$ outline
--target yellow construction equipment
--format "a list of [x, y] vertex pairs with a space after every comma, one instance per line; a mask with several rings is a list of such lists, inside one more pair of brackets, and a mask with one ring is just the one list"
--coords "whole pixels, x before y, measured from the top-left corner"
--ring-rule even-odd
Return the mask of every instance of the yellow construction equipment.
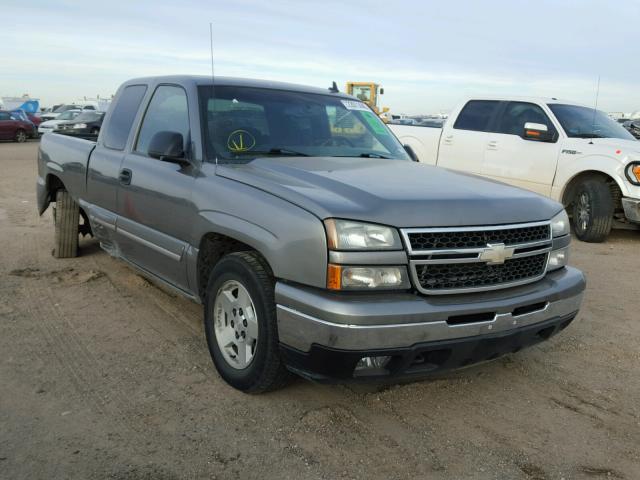
[[378, 106], [378, 100], [380, 95], [384, 94], [384, 89], [380, 85], [373, 82], [347, 82], [346, 87], [346, 93], [354, 96], [371, 107], [378, 115], [385, 113], [389, 111], [389, 107], [383, 107], [381, 110]]

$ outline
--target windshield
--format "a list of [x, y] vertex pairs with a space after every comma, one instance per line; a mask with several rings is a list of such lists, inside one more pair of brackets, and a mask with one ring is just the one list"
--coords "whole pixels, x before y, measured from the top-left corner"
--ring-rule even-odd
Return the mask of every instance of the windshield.
[[74, 119], [77, 123], [82, 122], [94, 122], [99, 120], [102, 116], [102, 114], [100, 114], [93, 112], [84, 112], [80, 114]]
[[575, 138], [616, 138], [630, 140], [635, 140], [633, 136], [619, 124], [610, 118], [606, 113], [586, 107], [562, 104], [549, 104], [549, 107], [556, 116], [562, 126], [568, 137]]
[[215, 87], [215, 101], [210, 86], [199, 87], [201, 118], [207, 119], [204, 130], [205, 146], [208, 156], [222, 162], [243, 162], [268, 155], [362, 157], [384, 158], [410, 160], [403, 147], [376, 114], [367, 106], [361, 102], [328, 95], [257, 88], [223, 86]]
[[78, 112], [70, 111], [66, 111], [58, 116], [57, 120], [69, 120], [74, 118], [77, 116]]

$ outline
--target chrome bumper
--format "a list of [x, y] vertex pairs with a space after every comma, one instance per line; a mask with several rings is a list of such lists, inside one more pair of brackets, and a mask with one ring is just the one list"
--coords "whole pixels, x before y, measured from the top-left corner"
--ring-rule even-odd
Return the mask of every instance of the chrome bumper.
[[[387, 294], [376, 296], [338, 296], [278, 283], [276, 290], [277, 316], [280, 343], [302, 352], [308, 352], [314, 344], [344, 350], [366, 350], [408, 347], [418, 343], [488, 335], [527, 326], [576, 313], [581, 305], [585, 283], [582, 273], [572, 268], [568, 268], [547, 275], [544, 279], [534, 284], [496, 292], [475, 294], [446, 299], [406, 294]], [[484, 313], [494, 314], [488, 319], [471, 323], [450, 324], [447, 320], [453, 316], [457, 317]], [[517, 308], [540, 304], [537, 309], [523, 314], [518, 314]]]

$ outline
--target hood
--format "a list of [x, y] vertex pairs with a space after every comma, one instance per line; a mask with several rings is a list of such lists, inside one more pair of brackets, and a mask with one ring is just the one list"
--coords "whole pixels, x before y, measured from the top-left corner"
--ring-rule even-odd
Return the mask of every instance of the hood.
[[584, 139], [569, 138], [565, 141], [564, 146], [569, 146], [584, 155], [602, 155], [622, 160], [628, 155], [640, 156], [640, 141], [633, 139], [603, 138]]
[[310, 157], [258, 158], [246, 164], [217, 166], [216, 175], [253, 186], [282, 198], [311, 212], [322, 219], [332, 217], [365, 221], [400, 227], [426, 227], [490, 225], [549, 220], [562, 209], [560, 204], [537, 194], [490, 180], [410, 161], [363, 158]]

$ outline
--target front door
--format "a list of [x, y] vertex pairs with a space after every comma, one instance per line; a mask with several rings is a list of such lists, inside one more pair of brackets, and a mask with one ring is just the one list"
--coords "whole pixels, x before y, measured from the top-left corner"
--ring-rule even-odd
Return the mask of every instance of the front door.
[[187, 97], [183, 88], [175, 85], [159, 85], [153, 94], [130, 153], [125, 156], [120, 170], [120, 186], [118, 192], [118, 213], [117, 236], [122, 255], [136, 265], [181, 289], [188, 290], [186, 265], [186, 254], [189, 236], [196, 213], [191, 200], [191, 193], [198, 168], [191, 164], [183, 165], [153, 158], [148, 153], [151, 140], [157, 132], [176, 132], [182, 135], [186, 151], [190, 141], [190, 132]]
[[[527, 102], [512, 101], [506, 102], [498, 119], [488, 135], [485, 147], [484, 162], [482, 174], [494, 179], [530, 190], [546, 196], [550, 196], [559, 154], [559, 146], [557, 130], [550, 119], [539, 105]], [[543, 142], [524, 138], [524, 125], [529, 122], [547, 125], [548, 131], [553, 133], [553, 142]]]

